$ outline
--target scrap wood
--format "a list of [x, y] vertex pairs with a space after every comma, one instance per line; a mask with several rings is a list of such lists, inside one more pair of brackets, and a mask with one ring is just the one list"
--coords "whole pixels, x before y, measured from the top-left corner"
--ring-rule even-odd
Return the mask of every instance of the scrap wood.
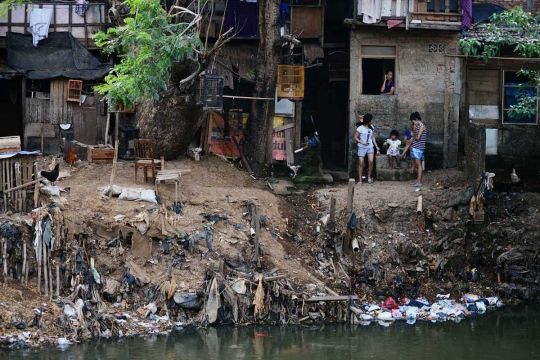
[[128, 259], [127, 261], [126, 259], [126, 264], [129, 268], [132, 274], [142, 282], [146, 284], [151, 283], [153, 283], [150, 278], [148, 274], [135, 263], [132, 259]]
[[354, 300], [358, 300], [359, 299], [357, 295], [352, 295], [348, 296], [314, 296], [304, 300], [306, 302], [319, 302], [324, 301], [322, 302], [331, 301], [347, 301], [350, 299]]

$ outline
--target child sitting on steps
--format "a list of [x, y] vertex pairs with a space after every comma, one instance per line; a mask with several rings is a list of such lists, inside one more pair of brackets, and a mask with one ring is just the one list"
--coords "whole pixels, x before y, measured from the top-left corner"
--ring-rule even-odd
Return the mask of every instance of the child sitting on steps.
[[398, 139], [399, 135], [398, 130], [392, 130], [390, 134], [390, 138], [385, 141], [383, 146], [388, 147], [387, 154], [390, 169], [393, 169], [393, 158], [395, 158], [398, 170], [400, 167], [400, 155], [399, 146], [401, 145], [401, 141]]

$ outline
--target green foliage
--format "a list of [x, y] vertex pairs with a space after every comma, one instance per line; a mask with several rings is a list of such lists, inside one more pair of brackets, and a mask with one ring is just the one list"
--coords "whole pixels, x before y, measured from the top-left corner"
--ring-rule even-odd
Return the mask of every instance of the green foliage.
[[15, 8], [21, 6], [26, 3], [30, 3], [32, 1], [28, 0], [4, 0], [4, 1], [0, 3], [0, 17], [5, 18], [3, 19], [7, 18], [7, 16], [9, 9]]
[[[501, 47], [512, 47], [517, 56], [528, 58], [540, 58], [540, 16], [536, 17], [519, 6], [510, 10], [506, 10], [501, 13], [492, 15], [489, 23], [476, 25], [474, 31], [478, 34], [482, 34], [482, 40], [477, 36], [468, 37], [466, 33], [463, 38], [459, 40], [458, 44], [464, 54], [470, 56], [475, 56], [487, 62], [490, 57], [494, 57], [500, 54]], [[516, 118], [533, 117], [536, 112], [537, 104], [540, 99], [538, 92], [536, 96], [526, 95], [524, 92], [518, 95], [518, 104], [510, 107], [509, 116]], [[536, 71], [521, 70], [519, 74], [528, 78], [529, 82], [519, 87], [540, 87], [540, 80]]]
[[106, 53], [119, 55], [120, 63], [115, 65], [110, 73], [106, 76], [104, 84], [94, 87], [100, 94], [109, 95], [113, 104], [122, 103], [127, 107], [138, 102], [145, 96], [158, 100], [160, 92], [167, 89], [173, 62], [196, 58], [196, 51], [203, 47], [193, 23], [172, 23], [172, 19], [162, 7], [159, 0], [125, 0], [124, 3], [129, 6], [132, 17], [125, 18], [123, 25], [107, 29], [107, 33], [101, 32], [95, 35], [96, 44]]

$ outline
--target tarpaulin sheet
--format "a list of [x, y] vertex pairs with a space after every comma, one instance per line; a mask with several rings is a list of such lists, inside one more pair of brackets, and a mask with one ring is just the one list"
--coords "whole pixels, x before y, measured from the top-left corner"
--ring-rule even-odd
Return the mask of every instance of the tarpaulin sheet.
[[49, 37], [40, 41], [37, 47], [34, 47], [32, 43], [32, 36], [28, 36], [11, 32], [7, 34], [7, 65], [28, 78], [37, 80], [42, 79], [49, 79], [59, 77], [65, 77], [75, 79], [90, 80], [102, 78], [110, 71], [111, 67], [109, 64], [103, 64], [86, 49], [68, 32], [63, 32], [49, 33]]

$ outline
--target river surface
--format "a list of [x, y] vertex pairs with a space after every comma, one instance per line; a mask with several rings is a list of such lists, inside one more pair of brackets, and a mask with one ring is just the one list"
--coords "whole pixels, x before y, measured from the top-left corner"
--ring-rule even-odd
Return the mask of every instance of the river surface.
[[324, 359], [333, 360], [350, 359], [419, 360], [423, 359], [480, 360], [486, 359], [527, 360], [540, 359], [540, 308], [514, 308], [506, 307], [480, 316], [467, 318], [459, 323], [449, 322], [441, 323], [419, 322], [411, 326], [401, 321], [387, 327], [374, 324], [368, 326], [327, 325], [278, 327], [266, 326], [220, 327], [201, 330], [191, 329], [173, 333], [167, 336], [151, 336], [113, 341], [95, 341], [60, 349], [54, 347], [36, 350], [14, 351], [0, 351], [0, 359], [38, 359], [55, 360], [59, 359], [80, 360], [133, 359], [155, 360], [190, 359], [275, 359], [314, 360]]

